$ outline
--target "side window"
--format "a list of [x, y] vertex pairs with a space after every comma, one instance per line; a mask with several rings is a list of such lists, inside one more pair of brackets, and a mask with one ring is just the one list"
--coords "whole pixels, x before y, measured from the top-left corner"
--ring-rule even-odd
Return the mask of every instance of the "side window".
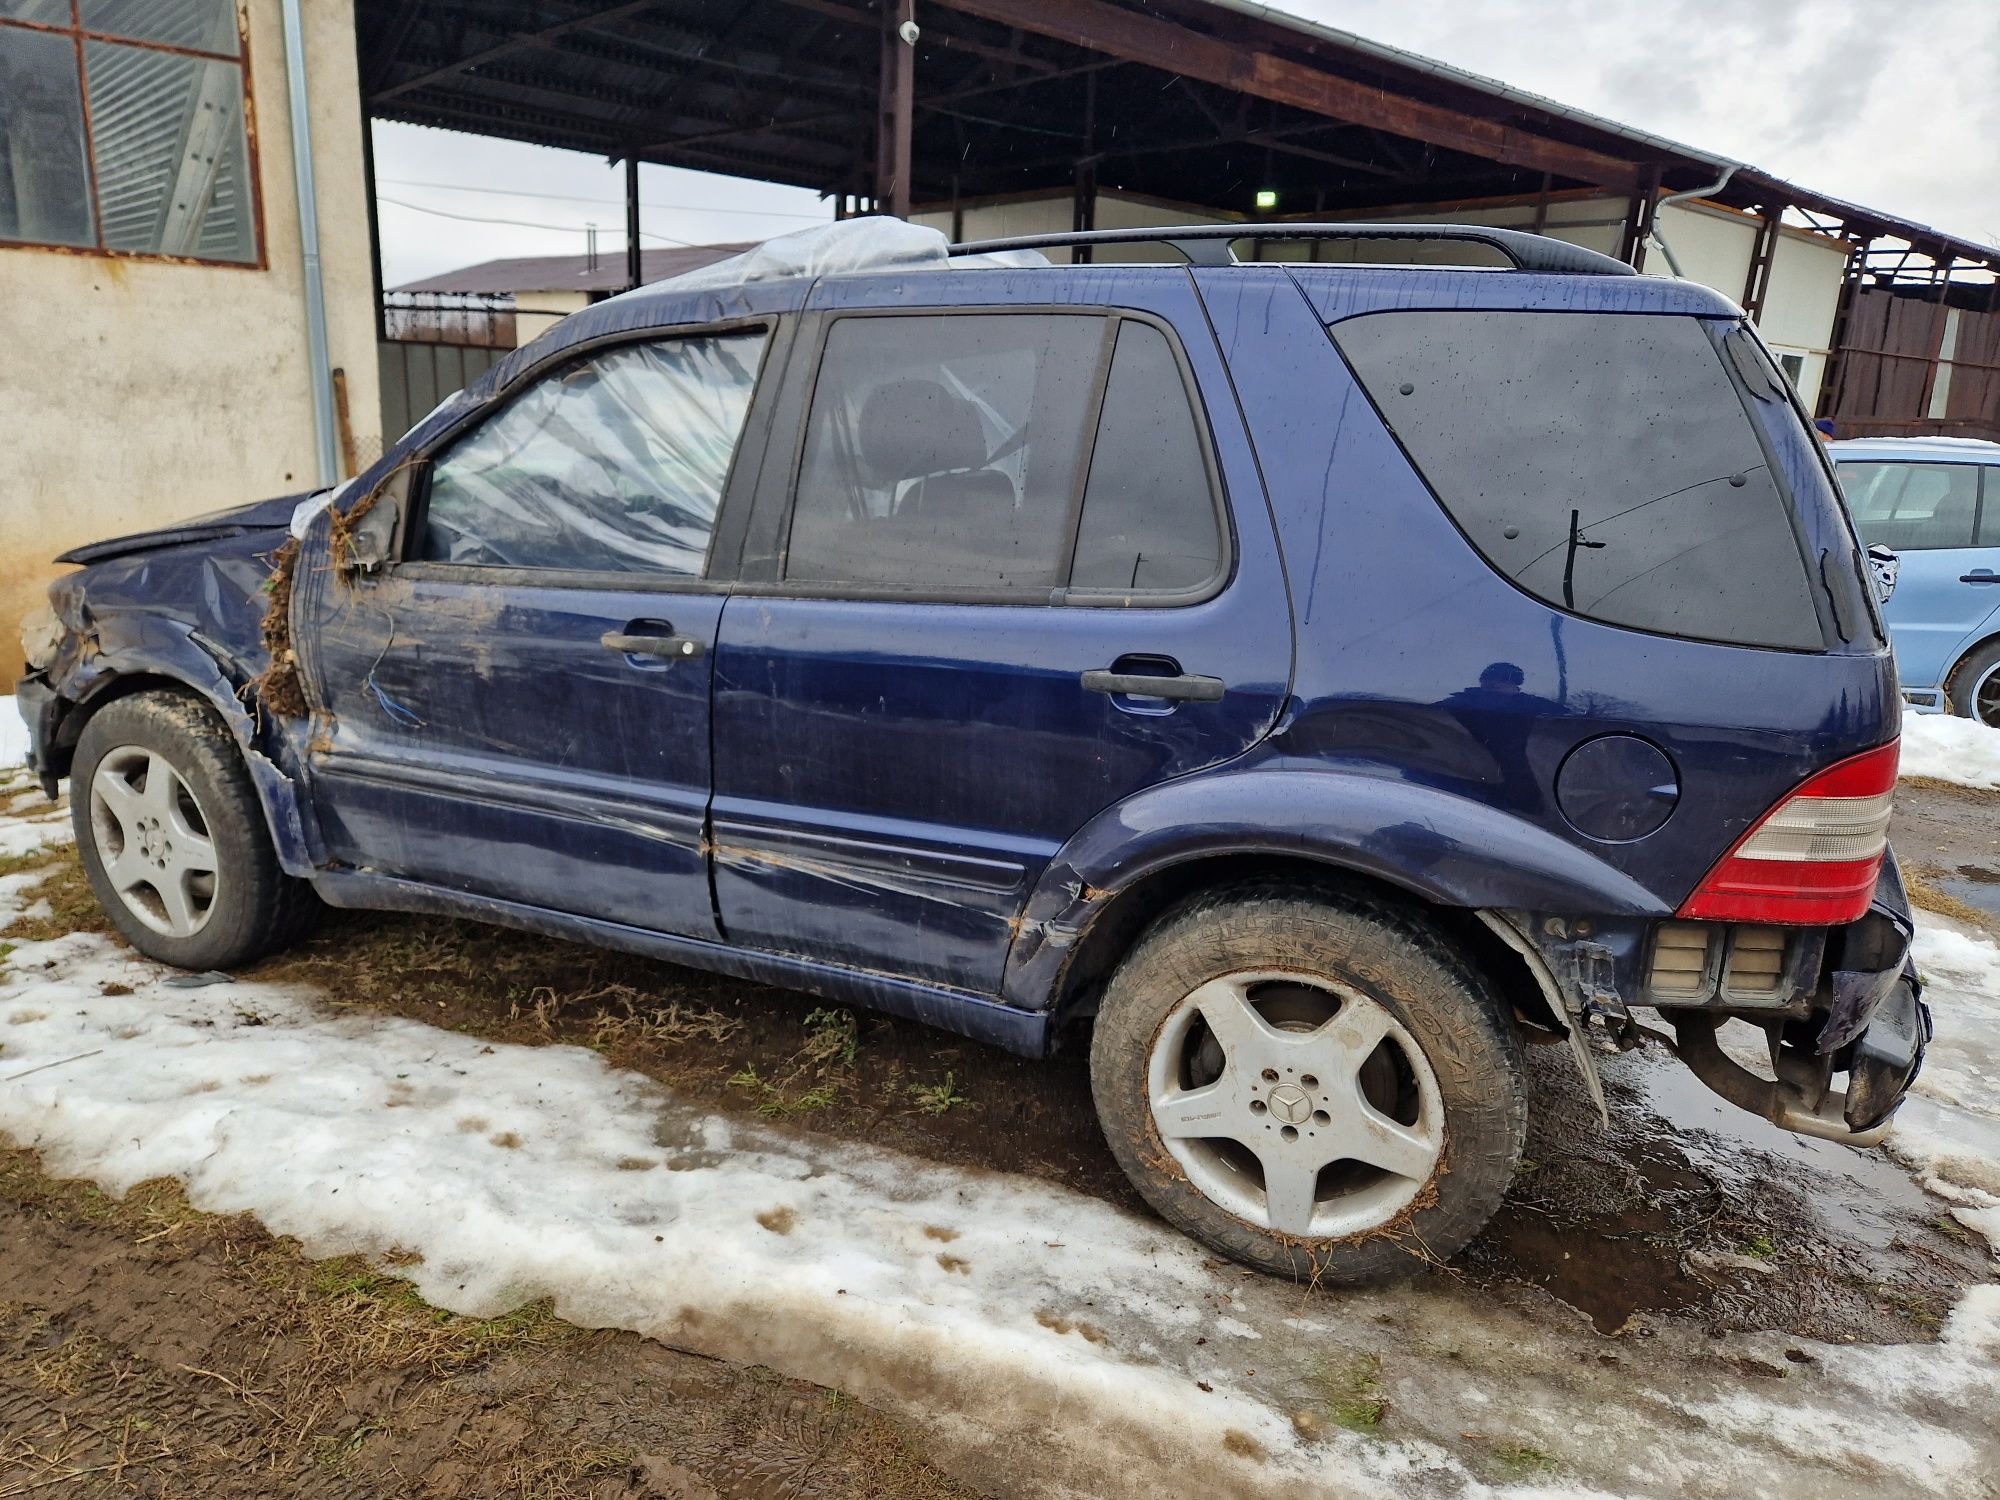
[[1070, 586], [1090, 591], [1173, 590], [1197, 587], [1215, 575], [1221, 559], [1221, 536], [1204, 451], [1187, 390], [1167, 338], [1154, 326], [1127, 320], [1121, 324], [1106, 391], [1081, 514]]
[[753, 392], [767, 335], [750, 332], [623, 345], [597, 353], [545, 376], [433, 462], [418, 555], [431, 560], [480, 565], [700, 576], [722, 496]]
[[1850, 462], [1838, 465], [1842, 486], [1858, 530], [1866, 542], [1885, 544], [1899, 551], [1948, 549], [1974, 546], [1979, 516], [1979, 467], [1969, 464], [1943, 464]]
[[932, 317], [853, 317], [837, 320], [829, 333], [810, 412], [785, 565], [787, 580], [922, 589], [1002, 590], [1056, 587], [1066, 561], [1083, 437], [1107, 323], [1099, 315], [955, 314]]

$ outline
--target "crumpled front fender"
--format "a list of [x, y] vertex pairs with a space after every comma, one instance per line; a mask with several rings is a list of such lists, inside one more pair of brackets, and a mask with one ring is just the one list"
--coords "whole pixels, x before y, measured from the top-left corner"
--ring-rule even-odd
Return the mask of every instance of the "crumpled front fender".
[[57, 653], [42, 675], [60, 699], [57, 712], [47, 715], [32, 754], [45, 783], [68, 771], [69, 757], [92, 710], [138, 678], [170, 681], [193, 691], [214, 708], [237, 741], [268, 822], [281, 866], [289, 874], [307, 876], [323, 859], [316, 828], [307, 814], [294, 749], [281, 729], [262, 735], [257, 715], [240, 694], [248, 679], [236, 680], [191, 626], [170, 618], [143, 612], [92, 614], [62, 599], [65, 634]]

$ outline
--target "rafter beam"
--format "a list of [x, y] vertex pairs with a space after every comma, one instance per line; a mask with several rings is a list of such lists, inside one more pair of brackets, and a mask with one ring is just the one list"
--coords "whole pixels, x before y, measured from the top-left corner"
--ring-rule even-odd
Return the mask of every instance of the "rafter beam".
[[998, 24], [1041, 35], [1339, 120], [1362, 125], [1505, 164], [1539, 170], [1629, 192], [1638, 186], [1636, 163], [1362, 83], [1252, 47], [1242, 47], [1173, 23], [1096, 0], [1069, 0], [1057, 7], [1035, 0], [933, 0], [936, 4]]
[[378, 90], [371, 97], [371, 102], [380, 103], [455, 76], [480, 65], [522, 50], [544, 47], [569, 33], [607, 24], [654, 7], [659, 0], [627, 0], [627, 3], [596, 11], [532, 32], [517, 33], [503, 42], [461, 58], [450, 64]]

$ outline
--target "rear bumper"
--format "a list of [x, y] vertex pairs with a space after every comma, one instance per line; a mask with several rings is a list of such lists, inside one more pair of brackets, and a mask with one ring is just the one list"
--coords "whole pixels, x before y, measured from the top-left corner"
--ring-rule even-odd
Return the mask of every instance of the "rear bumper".
[[1880, 1142], [1921, 1067], [1933, 1027], [1911, 951], [1913, 920], [1893, 852], [1886, 859], [1873, 904], [1864, 918], [1830, 932], [1822, 981], [1811, 1014], [1768, 1025], [1770, 1078], [1754, 1073], [1727, 1055], [1716, 1041], [1716, 1031], [1727, 1012], [1683, 1009], [1663, 1012], [1675, 1026], [1677, 1055], [1714, 1091], [1743, 1108], [1797, 1133], [1863, 1147]]

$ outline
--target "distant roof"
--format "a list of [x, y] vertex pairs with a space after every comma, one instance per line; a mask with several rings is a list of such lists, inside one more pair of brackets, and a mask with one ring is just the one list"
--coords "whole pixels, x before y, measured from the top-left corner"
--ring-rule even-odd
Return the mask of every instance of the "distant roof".
[[1840, 452], [1870, 451], [1880, 456], [1906, 456], [1912, 458], [1922, 455], [1939, 460], [1976, 461], [1993, 461], [2000, 458], [2000, 442], [1938, 435], [1903, 437], [1864, 437], [1840, 440], [1830, 446]]
[[[628, 289], [627, 265], [622, 251], [597, 255], [594, 269], [586, 255], [548, 256], [497, 259], [419, 279], [390, 289], [399, 292], [428, 292], [493, 294], [559, 290], [616, 292]], [[698, 269], [752, 248], [752, 242], [642, 249], [642, 282], [650, 283]]]

